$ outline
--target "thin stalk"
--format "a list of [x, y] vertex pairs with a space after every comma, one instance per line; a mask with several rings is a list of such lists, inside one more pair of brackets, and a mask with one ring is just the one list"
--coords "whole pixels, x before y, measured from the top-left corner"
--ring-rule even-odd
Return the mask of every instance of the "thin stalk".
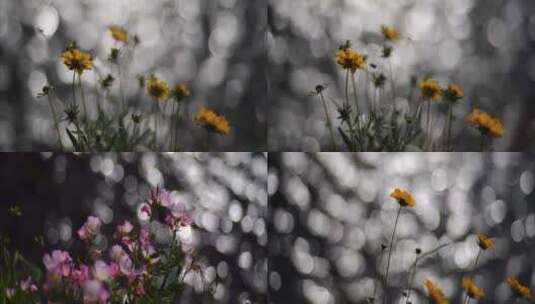
[[407, 286], [406, 291], [407, 289], [407, 295], [406, 299], [405, 304], [408, 304], [412, 290], [411, 286], [412, 286], [414, 279], [414, 278], [416, 271], [418, 260], [418, 255], [415, 259], [413, 266], [415, 267], [411, 267], [409, 274], [409, 281], [407, 282]]
[[481, 146], [481, 150], [483, 153], [486, 149], [485, 144], [485, 135], [482, 131], [481, 133], [481, 143], [480, 141]]
[[[477, 266], [480, 256], [482, 251], [481, 248], [479, 248], [478, 253], [474, 262], [473, 268], [472, 271], [474, 271]], [[463, 303], [468, 303], [470, 302], [470, 298], [469, 297], [467, 292], [463, 301]]]
[[[377, 283], [375, 280], [374, 284], [374, 288], [373, 295], [374, 303], [375, 301], [377, 290]], [[381, 253], [379, 257], [379, 265], [381, 264], [384, 253], [383, 245], [381, 245], [382, 248]]]
[[319, 95], [320, 99], [322, 103], [325, 115], [328, 128], [330, 132], [330, 135], [333, 147], [336, 149], [334, 150], [338, 150], [335, 140], [334, 133], [332, 128], [332, 124], [330, 118], [328, 114], [326, 103], [322, 92], [320, 92]]
[[[174, 250], [174, 246], [176, 239], [176, 233], [177, 232], [173, 231], [173, 236], [170, 250], [167, 256], [168, 260], [170, 256]], [[169, 275], [169, 272], [167, 272], [163, 280], [159, 290], [162, 291], [165, 286], [166, 283]]]
[[451, 130], [452, 126], [452, 105], [451, 102], [448, 106], [448, 115], [447, 126], [446, 145], [445, 149], [446, 151], [450, 151]]
[[75, 86], [76, 72], [73, 72], [72, 86], [73, 98], [73, 105], [76, 104], [76, 101]]
[[384, 303], [387, 303], [387, 295], [388, 279], [390, 264], [394, 240], [398, 222], [402, 208], [402, 206], [400, 205], [396, 216], [394, 228], [391, 238], [390, 242], [388, 258], [387, 262], [387, 266], [385, 274], [385, 286]]
[[389, 61], [390, 76], [392, 93], [392, 103], [396, 102], [395, 101], [395, 94], [396, 96], [395, 88], [394, 77], [392, 65], [391, 58]]
[[176, 102], [173, 102], [172, 109], [172, 113], [173, 113], [170, 120], [170, 132], [171, 136], [170, 145], [170, 150], [174, 152], [175, 144], [175, 127], [177, 110], [176, 107]]
[[349, 103], [349, 94], [348, 90], [349, 82], [349, 70], [346, 70], [345, 85], [345, 104], [348, 105]]
[[117, 64], [118, 69], [119, 85], [119, 90], [121, 101], [121, 113], [124, 113], [126, 110], [126, 105], [123, 88], [122, 73], [121, 68], [119, 64]]
[[358, 98], [356, 86], [356, 82], [355, 73], [352, 73], [351, 75], [352, 81], [352, 85], [355, 101], [355, 110], [358, 120], [359, 115]]
[[425, 149], [429, 151], [430, 141], [431, 118], [431, 102], [429, 99], [427, 102], [427, 111], [426, 130], [426, 134]]
[[47, 96], [48, 101], [52, 114], [54, 121], [55, 128], [57, 132], [58, 140], [60, 144], [62, 152], [63, 150], [64, 152], [64, 147], [62, 141], [59, 128], [59, 124], [57, 116], [50, 96], [51, 93], [50, 92]]
[[178, 150], [177, 141], [178, 125], [180, 118], [180, 117], [182, 114], [182, 108], [181, 104], [178, 104], [177, 107], [176, 119], [175, 124], [174, 147], [174, 151], [176, 151]]
[[84, 110], [84, 112], [87, 119], [89, 115], [87, 108], [85, 96], [81, 79], [81, 75], [78, 75], [78, 80], [81, 93], [83, 106]]
[[155, 130], [153, 145], [154, 143], [154, 148], [156, 149], [158, 137], [158, 124], [159, 108], [158, 104], [157, 104], [158, 101], [153, 101], [157, 103], [155, 105], [153, 106], [154, 124], [154, 132]]

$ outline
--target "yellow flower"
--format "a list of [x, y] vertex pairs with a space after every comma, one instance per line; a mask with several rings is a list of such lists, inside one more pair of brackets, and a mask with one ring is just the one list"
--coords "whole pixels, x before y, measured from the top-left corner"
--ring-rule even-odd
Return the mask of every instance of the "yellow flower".
[[466, 122], [478, 128], [482, 132], [488, 134], [493, 137], [497, 138], [502, 136], [503, 132], [503, 128], [502, 124], [499, 119], [493, 117], [488, 114], [477, 109], [473, 109], [473, 110], [466, 118]]
[[381, 31], [385, 39], [395, 42], [399, 41], [400, 37], [400, 35], [398, 31], [393, 27], [390, 27], [385, 25], [381, 25]]
[[175, 101], [181, 101], [183, 98], [188, 97], [192, 94], [191, 93], [185, 84], [179, 83], [181, 84], [176, 84], [174, 89], [172, 93], [173, 97], [177, 100]]
[[71, 47], [61, 54], [61, 56], [63, 63], [68, 69], [76, 72], [81, 75], [84, 70], [91, 70], [93, 65], [91, 54], [81, 51], [74, 47]]
[[464, 95], [462, 88], [459, 85], [455, 84], [449, 84], [447, 89], [444, 92], [446, 99], [450, 100], [451, 101], [456, 101], [462, 98]]
[[342, 48], [338, 50], [336, 54], [336, 58], [337, 64], [341, 66], [344, 69], [351, 70], [352, 74], [358, 69], [366, 69], [366, 57], [348, 47], [346, 48]]
[[157, 100], [165, 100], [169, 94], [169, 88], [167, 83], [163, 80], [161, 80], [155, 77], [153, 77], [148, 80], [147, 79], [147, 84], [146, 89], [148, 94]]
[[462, 286], [465, 291], [468, 295], [470, 297], [477, 300], [484, 298], [485, 294], [483, 290], [476, 286], [474, 281], [470, 278], [464, 277], [462, 280]]
[[421, 96], [425, 99], [429, 99], [436, 100], [440, 98], [442, 94], [442, 90], [438, 82], [438, 81], [431, 79], [425, 79], [427, 80], [420, 81], [419, 86], [421, 94]]
[[402, 190], [398, 188], [396, 188], [389, 196], [397, 200], [400, 205], [404, 207], [414, 207], [415, 203], [415, 201], [411, 194], [407, 191]]
[[429, 297], [433, 300], [435, 304], [448, 304], [449, 302], [444, 296], [442, 290], [438, 287], [431, 281], [427, 279], [424, 283], [425, 288], [426, 287]]
[[118, 26], [110, 26], [109, 29], [113, 38], [117, 41], [124, 42], [122, 43], [127, 43], [128, 39], [128, 37], [126, 31], [122, 28]]
[[530, 289], [526, 286], [521, 283], [516, 277], [508, 277], [506, 280], [507, 283], [517, 296], [522, 297], [528, 300], [532, 300], [532, 295]]
[[230, 127], [228, 122], [224, 116], [219, 115], [213, 111], [207, 109], [203, 107], [195, 114], [194, 120], [201, 125], [217, 133], [224, 135], [228, 134], [230, 131]]
[[491, 249], [494, 247], [494, 243], [492, 239], [487, 236], [483, 234], [479, 234], [477, 235], [478, 239], [478, 244], [480, 248], [484, 250]]

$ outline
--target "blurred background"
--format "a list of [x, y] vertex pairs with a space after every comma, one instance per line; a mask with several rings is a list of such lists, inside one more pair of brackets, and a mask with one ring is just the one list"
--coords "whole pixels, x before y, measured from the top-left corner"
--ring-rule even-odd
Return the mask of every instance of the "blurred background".
[[[203, 293], [198, 281], [193, 280], [190, 287], [186, 288], [180, 303], [267, 303], [267, 229], [265, 219], [267, 215], [267, 159], [265, 154], [237, 153], [220, 154], [184, 153], [157, 154], [151, 153], [97, 154], [87, 155], [39, 153], [21, 154], [8, 153], [0, 155], [0, 182], [2, 189], [0, 216], [0, 234], [10, 236], [15, 248], [21, 250], [22, 254], [41, 267], [43, 254], [57, 248], [65, 248], [71, 252], [80, 251], [80, 242], [75, 240], [75, 234], [89, 215], [98, 215], [104, 223], [103, 231], [108, 231], [105, 236], [110, 238], [115, 225], [127, 219], [136, 220], [136, 207], [144, 201], [149, 190], [159, 185], [176, 192], [180, 200], [186, 204], [197, 226], [193, 231], [192, 237], [205, 268], [206, 279], [215, 287], [213, 295], [207, 292]], [[17, 216], [7, 211], [14, 205], [20, 206], [22, 216]], [[34, 238], [41, 235], [45, 238], [45, 249], [34, 242]]]
[[[464, 118], [474, 106], [502, 119], [504, 126], [504, 136], [494, 144], [496, 151], [522, 151], [535, 149], [533, 135], [535, 63], [535, 2], [522, 0], [495, 1], [475, 0], [402, 0], [398, 1], [380, 0], [294, 0], [290, 1], [270, 0], [268, 42], [270, 97], [268, 146], [274, 151], [316, 151], [326, 148], [329, 143], [328, 130], [325, 125], [324, 112], [318, 97], [308, 95], [318, 83], [327, 86], [326, 95], [339, 100], [343, 93], [344, 73], [335, 63], [335, 53], [339, 45], [350, 39], [356, 50], [369, 56], [368, 61], [376, 63], [380, 67], [378, 56], [383, 39], [380, 30], [381, 23], [396, 27], [404, 38], [396, 44], [390, 60], [396, 81], [397, 105], [400, 111], [406, 111], [412, 77], [432, 76], [445, 85], [451, 82], [459, 83], [465, 90], [465, 98], [454, 108], [455, 124], [453, 130], [455, 151], [479, 151], [475, 130], [467, 131]], [[445, 121], [446, 106], [435, 105], [435, 137], [439, 136]], [[329, 113], [333, 120], [338, 116], [335, 107], [330, 103]], [[360, 77], [359, 88], [364, 95], [364, 77]], [[388, 85], [386, 95], [390, 96]], [[387, 68], [387, 78], [391, 74]]]
[[[266, 14], [266, 2], [262, 0], [157, 0], [153, 1], [133, 0], [106, 1], [102, 0], [71, 1], [67, 0], [0, 0], [0, 151], [48, 151], [55, 147], [56, 137], [47, 98], [35, 98], [45, 84], [55, 86], [58, 97], [65, 101], [72, 99], [72, 73], [61, 64], [60, 54], [71, 41], [75, 40], [82, 50], [91, 52], [95, 60], [95, 68], [81, 76], [88, 101], [96, 99], [95, 85], [99, 78], [111, 72], [117, 80], [118, 72], [106, 62], [111, 48], [117, 46], [106, 29], [111, 25], [123, 26], [130, 34], [139, 36], [140, 44], [134, 50], [127, 52], [121, 62], [125, 97], [129, 103], [139, 103], [149, 111], [153, 102], [140, 90], [136, 76], [154, 74], [173, 85], [179, 82], [186, 83], [194, 95], [188, 99], [187, 118], [181, 122], [179, 134], [182, 150], [200, 150], [206, 135], [204, 129], [192, 124], [192, 116], [202, 105], [215, 110], [229, 119], [232, 130], [230, 135], [216, 138], [209, 149], [219, 151], [266, 151], [266, 90], [265, 67], [267, 63], [265, 42]], [[119, 87], [116, 80], [111, 90], [111, 97], [119, 97]]]
[[[478, 286], [484, 289], [486, 296], [484, 303], [513, 303], [512, 293], [505, 282], [506, 276], [513, 275], [532, 288], [535, 284], [534, 258], [535, 251], [534, 156], [520, 153], [357, 153], [284, 153], [269, 155], [268, 190], [270, 211], [269, 236], [269, 283], [271, 303], [365, 303], [373, 294], [375, 278], [384, 273], [386, 257], [379, 262], [381, 244], [389, 245], [398, 205], [389, 195], [395, 187], [406, 189], [413, 194], [416, 204], [414, 208], [405, 208], [401, 214], [394, 244], [389, 278], [388, 303], [401, 303], [401, 290], [407, 283], [407, 270], [414, 261], [416, 247], [426, 252], [444, 244], [450, 245], [420, 262], [414, 278], [416, 288], [411, 297], [412, 303], [429, 303], [423, 288], [424, 279], [430, 279], [440, 286], [452, 303], [461, 303], [461, 277], [468, 275], [473, 276]], [[495, 250], [482, 252], [477, 268], [471, 272], [479, 249], [475, 233], [489, 234], [495, 241]], [[382, 288], [378, 286], [377, 297], [383, 294]]]

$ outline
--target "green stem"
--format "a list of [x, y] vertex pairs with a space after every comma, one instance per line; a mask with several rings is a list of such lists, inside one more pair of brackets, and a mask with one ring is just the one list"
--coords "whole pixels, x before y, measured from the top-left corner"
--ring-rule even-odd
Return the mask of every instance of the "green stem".
[[78, 75], [79, 85], [81, 93], [82, 99], [82, 103], [84, 111], [86, 118], [88, 118], [89, 114], [87, 110], [87, 108], [85, 96], [83, 88], [81, 79], [81, 75]]
[[349, 84], [349, 70], [346, 70], [345, 85], [345, 104], [348, 105], [349, 103], [349, 94], [348, 90]]
[[76, 73], [76, 72], [73, 72], [72, 87], [73, 97], [73, 101], [72, 102], [74, 106], [76, 103], [75, 85]]
[[59, 123], [57, 117], [56, 112], [54, 108], [53, 103], [50, 96], [51, 93], [50, 92], [47, 96], [47, 97], [52, 114], [54, 121], [55, 128], [57, 132], [58, 140], [59, 142], [61, 147], [61, 151], [64, 151], [64, 146], [62, 142], [61, 136], [59, 128]]
[[325, 115], [328, 128], [330, 132], [330, 135], [333, 147], [336, 149], [334, 150], [338, 150], [335, 139], [331, 121], [329, 116], [328, 113], [326, 103], [322, 92], [319, 93], [319, 94], [323, 107]]
[[[375, 301], [377, 290], [377, 281], [374, 281], [374, 282], [373, 299], [375, 303]], [[382, 261], [384, 253], [384, 249], [382, 249], [381, 252], [379, 259], [379, 266], [382, 262]], [[383, 248], [383, 245], [380, 246]]]
[[124, 114], [126, 110], [125, 100], [123, 88], [122, 73], [121, 68], [119, 64], [117, 64], [118, 70], [119, 83], [119, 87], [121, 102], [121, 113]]
[[396, 216], [394, 228], [391, 238], [390, 242], [388, 258], [387, 262], [387, 266], [385, 274], [385, 284], [384, 303], [388, 303], [387, 299], [388, 277], [389, 273], [390, 264], [394, 240], [398, 222], [402, 208], [402, 206], [400, 205]]
[[431, 123], [431, 102], [432, 101], [428, 100], [427, 109], [426, 132], [426, 137], [425, 148], [428, 152], [430, 150], [431, 134], [430, 135]]
[[[159, 112], [160, 108], [157, 103], [156, 105], [156, 109], [158, 110], [154, 111], [155, 118], [154, 121], [155, 136], [154, 134], [154, 148], [157, 149], [158, 135], [158, 128]], [[157, 102], [159, 101], [154, 101]]]
[[175, 120], [175, 125], [174, 144], [173, 151], [177, 151], [178, 150], [177, 143], [177, 139], [176, 139], [178, 131], [178, 123], [182, 114], [182, 108], [181, 104], [178, 104], [177, 106], [177, 110]]
[[[478, 253], [474, 262], [473, 268], [472, 271], [474, 271], [477, 266], [480, 256], [482, 251], [481, 248], [479, 248]], [[463, 302], [464, 303], [469, 303], [470, 299], [468, 295], [468, 293], [466, 293], [465, 298]]]
[[451, 102], [448, 106], [448, 111], [447, 130], [446, 145], [445, 149], [447, 152], [450, 151], [451, 130], [452, 126], [452, 116], [453, 118], [452, 111], [452, 106]]
[[408, 304], [411, 294], [412, 290], [411, 286], [413, 285], [414, 278], [416, 271], [418, 261], [418, 257], [416, 257], [413, 267], [411, 267], [409, 274], [409, 279], [406, 290], [407, 290], [407, 295], [406, 299], [405, 304]]
[[357, 91], [356, 86], [356, 82], [355, 73], [351, 73], [352, 83], [353, 92], [355, 100], [355, 109], [358, 119], [359, 114], [358, 99]]

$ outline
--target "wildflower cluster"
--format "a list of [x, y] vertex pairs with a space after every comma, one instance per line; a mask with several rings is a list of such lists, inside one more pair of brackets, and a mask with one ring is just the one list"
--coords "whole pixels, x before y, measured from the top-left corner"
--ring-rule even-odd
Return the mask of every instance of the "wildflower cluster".
[[[450, 82], [444, 88], [438, 80], [423, 76], [419, 82], [416, 76], [408, 96], [401, 96], [397, 94], [392, 65], [390, 60], [397, 44], [405, 39], [395, 27], [382, 25], [380, 31], [383, 40], [378, 56], [372, 53], [370, 56], [354, 49], [349, 41], [339, 46], [335, 54], [335, 62], [345, 73], [345, 84], [342, 102], [327, 97], [323, 86], [321, 91], [316, 90], [314, 95], [318, 95], [326, 115], [326, 123], [331, 139], [329, 150], [372, 151], [395, 151], [418, 150], [432, 151], [437, 150], [452, 151], [454, 148], [452, 144], [453, 108], [464, 96], [462, 86]], [[484, 141], [488, 137], [497, 138], [502, 136], [503, 130], [501, 121], [475, 109], [466, 119], [469, 124], [478, 128], [482, 139], [481, 150], [491, 149], [491, 144]], [[437, 133], [433, 118], [432, 106], [447, 109], [446, 122]], [[336, 129], [329, 116], [326, 99], [337, 108], [339, 125]], [[399, 99], [409, 100], [409, 107], [403, 111], [397, 103]], [[345, 149], [338, 146], [340, 138]], [[359, 88], [359, 78], [365, 86]], [[438, 139], [435, 138], [439, 131], [442, 136]]]
[[[113, 236], [114, 244], [108, 247], [101, 242], [99, 237], [103, 223], [98, 217], [89, 216], [84, 224], [77, 230], [77, 236], [86, 249], [80, 256], [74, 257], [67, 251], [56, 249], [44, 255], [42, 260], [45, 270], [44, 281], [40, 286], [30, 276], [6, 289], [7, 299], [46, 299], [48, 303], [74, 303], [95, 304], [118, 303], [174, 303], [183, 289], [185, 276], [189, 271], [201, 272], [202, 268], [195, 256], [195, 251], [191, 240], [178, 237], [182, 230], [192, 228], [192, 219], [184, 204], [176, 200], [172, 193], [163, 189], [157, 188], [150, 191], [148, 198], [139, 208], [143, 214], [138, 225], [126, 219], [116, 226]], [[166, 226], [171, 239], [168, 243], [156, 242], [151, 226], [152, 221], [159, 221]]]
[[[410, 192], [396, 188], [390, 193], [390, 197], [398, 202], [399, 208], [394, 223], [392, 235], [389, 245], [381, 245], [381, 253], [388, 249], [385, 274], [380, 281], [384, 284], [384, 289], [388, 289], [390, 263], [394, 246], [395, 235], [399, 219], [402, 211], [406, 208], [414, 208], [416, 205], [416, 201]], [[409, 269], [406, 289], [401, 293], [405, 298], [403, 303], [411, 303], [411, 293], [413, 286], [416, 269], [420, 261], [425, 258], [436, 253], [443, 248], [449, 246], [449, 244], [443, 244], [428, 252], [424, 252], [419, 248], [415, 249], [416, 259]], [[476, 282], [471, 276], [464, 276], [460, 282], [460, 286], [465, 294], [462, 304], [468, 304], [471, 299], [478, 300], [484, 300], [486, 295], [484, 290], [476, 284]], [[423, 285], [430, 302], [438, 304], [446, 304], [450, 302], [438, 284], [428, 278], [424, 280]], [[506, 281], [516, 297], [531, 300], [532, 296], [531, 291], [528, 286], [524, 285], [516, 277], [507, 277]], [[477, 234], [477, 244], [479, 251], [474, 263], [474, 268], [476, 267], [482, 252], [494, 249], [495, 244], [493, 239], [485, 234]], [[370, 303], [389, 303], [387, 299], [387, 294], [383, 294], [383, 301], [376, 301], [377, 288], [374, 288], [374, 295], [368, 298]]]
[[[95, 60], [90, 52], [83, 51], [73, 42], [61, 53], [60, 58], [65, 67], [72, 72], [72, 99], [65, 101], [55, 94], [51, 86], [45, 86], [37, 96], [47, 98], [54, 122], [55, 129], [61, 151], [69, 148], [63, 139], [66, 137], [75, 151], [132, 151], [142, 149], [176, 151], [180, 149], [178, 144], [180, 122], [189, 120], [203, 127], [211, 126], [205, 130], [225, 135], [230, 133], [229, 124], [225, 117], [218, 115], [217, 120], [199, 121], [194, 117], [187, 117], [186, 102], [192, 94], [187, 85], [183, 83], [172, 85], [155, 75], [137, 75], [140, 90], [135, 94], [125, 94], [125, 84], [130, 78], [127, 72], [131, 57], [122, 54], [133, 54], [132, 50], [139, 45], [140, 41], [136, 35], [132, 35], [123, 27], [113, 25], [108, 27], [108, 33], [115, 42], [114, 46], [110, 49], [107, 62]], [[99, 79], [93, 96], [86, 96], [82, 79], [85, 71], [92, 71]], [[112, 71], [105, 74], [99, 74], [104, 70]], [[115, 96], [111, 93], [115, 91], [119, 93]], [[202, 108], [199, 113], [207, 112]]]

